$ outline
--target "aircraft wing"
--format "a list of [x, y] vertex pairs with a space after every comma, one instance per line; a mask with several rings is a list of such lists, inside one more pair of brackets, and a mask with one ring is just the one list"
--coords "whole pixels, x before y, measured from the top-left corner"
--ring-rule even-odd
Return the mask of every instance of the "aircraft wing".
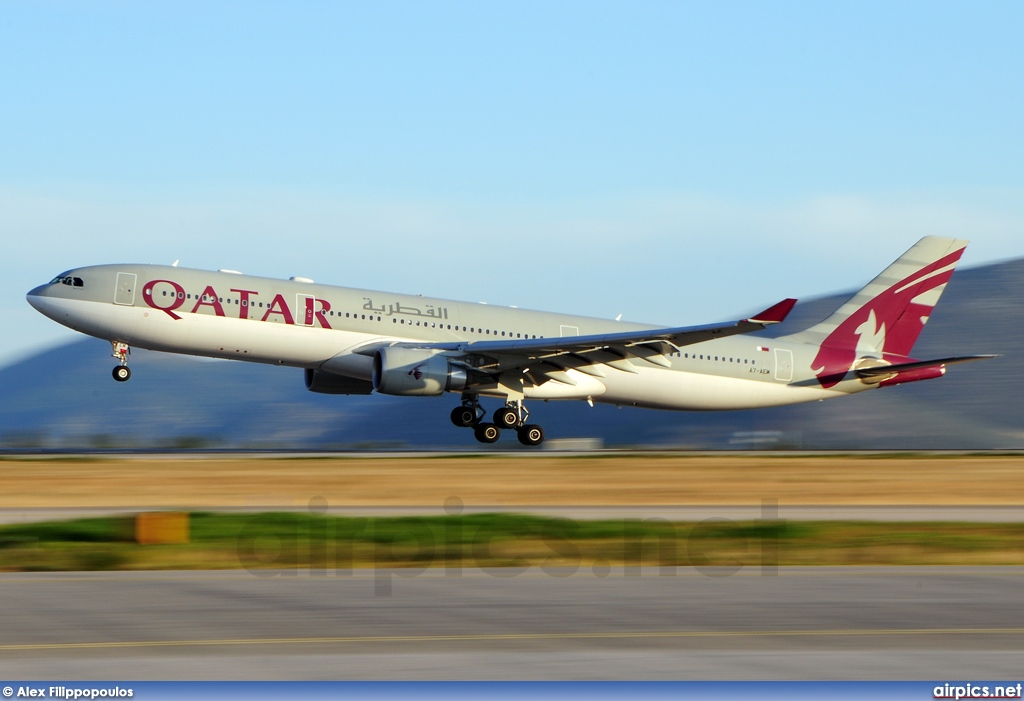
[[[784, 320], [796, 303], [796, 299], [786, 299], [749, 318], [730, 323], [688, 327], [657, 328], [625, 332], [537, 339], [462, 341], [435, 343], [402, 342], [387, 345], [444, 351], [463, 359], [466, 367], [477, 372], [494, 373], [530, 366], [531, 373], [538, 384], [548, 379], [575, 384], [564, 372], [569, 369], [578, 369], [582, 372], [600, 377], [605, 375], [600, 366], [607, 366], [626, 372], [637, 373], [633, 360], [640, 360], [663, 367], [671, 366], [666, 356], [686, 346], [718, 338], [758, 331]], [[358, 353], [372, 355], [380, 345], [359, 348]]]

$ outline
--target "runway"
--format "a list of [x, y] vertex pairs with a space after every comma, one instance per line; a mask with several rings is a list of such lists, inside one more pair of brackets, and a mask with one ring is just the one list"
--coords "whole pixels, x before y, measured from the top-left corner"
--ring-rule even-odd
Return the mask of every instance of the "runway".
[[273, 573], [263, 577], [245, 572], [25, 573], [0, 575], [4, 617], [0, 632], [0, 678], [109, 680], [178, 679], [1017, 679], [1024, 646], [1024, 568], [794, 568], [697, 571], [691, 568], [638, 570], [596, 568], [578, 570], [431, 570]]

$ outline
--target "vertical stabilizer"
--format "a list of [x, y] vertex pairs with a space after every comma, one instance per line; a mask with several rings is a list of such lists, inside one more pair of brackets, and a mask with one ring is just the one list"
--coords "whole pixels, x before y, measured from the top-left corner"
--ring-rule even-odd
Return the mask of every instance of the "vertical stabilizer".
[[786, 339], [818, 346], [819, 351], [811, 366], [823, 386], [829, 387], [838, 383], [860, 358], [884, 359], [888, 356], [907, 357], [939, 299], [967, 244], [967, 240], [930, 236], [922, 239], [828, 318], [816, 325]]

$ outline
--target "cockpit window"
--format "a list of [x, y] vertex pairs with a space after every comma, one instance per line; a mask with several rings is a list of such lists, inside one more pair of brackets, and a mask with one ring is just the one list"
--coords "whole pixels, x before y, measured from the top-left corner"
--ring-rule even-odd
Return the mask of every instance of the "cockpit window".
[[49, 284], [62, 284], [75, 287], [84, 287], [84, 282], [82, 278], [69, 276], [63, 275], [65, 276], [59, 276], [51, 280]]

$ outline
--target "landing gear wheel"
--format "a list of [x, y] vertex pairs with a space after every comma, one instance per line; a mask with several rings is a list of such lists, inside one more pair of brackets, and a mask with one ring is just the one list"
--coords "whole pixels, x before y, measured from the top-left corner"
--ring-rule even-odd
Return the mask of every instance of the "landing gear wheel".
[[518, 440], [523, 444], [527, 446], [536, 446], [542, 443], [544, 439], [544, 433], [542, 428], [538, 425], [525, 425], [517, 431]]
[[517, 411], [508, 407], [496, 410], [493, 416], [494, 423], [499, 427], [505, 429], [516, 429], [519, 425], [520, 421]]
[[115, 380], [119, 382], [125, 382], [131, 377], [131, 370], [126, 366], [117, 366], [112, 370], [112, 375]]
[[494, 443], [500, 438], [501, 432], [499, 428], [495, 425], [490, 423], [479, 423], [474, 430], [474, 435], [479, 442], [489, 444]]
[[468, 406], [460, 406], [453, 409], [451, 416], [451, 420], [454, 425], [460, 427], [470, 427], [475, 426], [478, 420], [477, 415], [473, 408]]

